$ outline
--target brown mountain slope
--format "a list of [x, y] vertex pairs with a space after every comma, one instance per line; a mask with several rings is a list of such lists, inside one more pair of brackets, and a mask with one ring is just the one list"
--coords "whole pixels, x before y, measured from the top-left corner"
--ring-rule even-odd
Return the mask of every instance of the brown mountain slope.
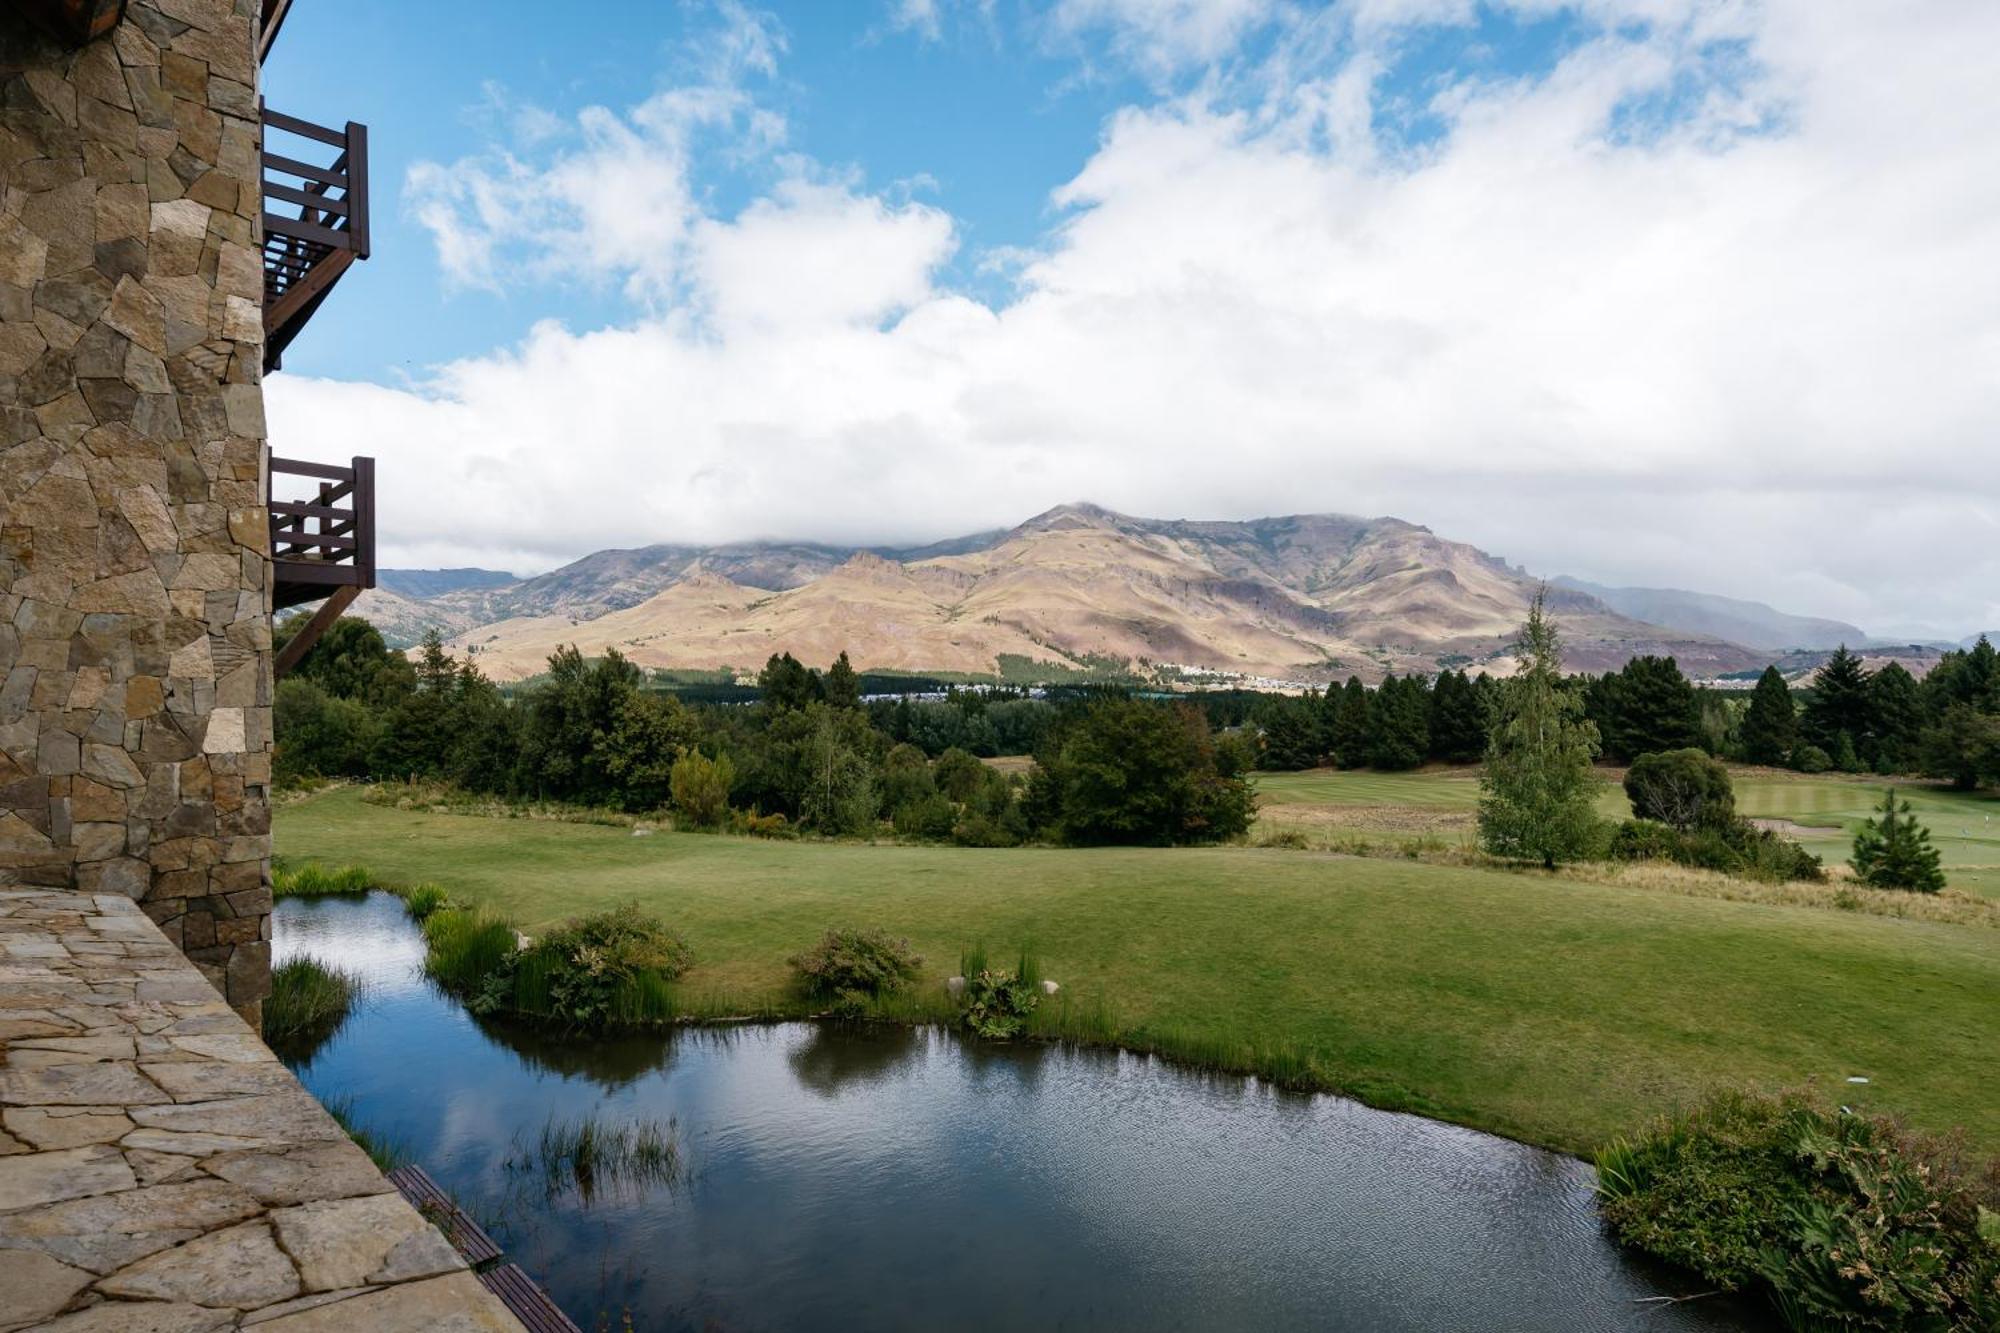
[[[647, 564], [645, 552], [602, 553], [605, 579], [593, 586], [587, 560], [540, 581], [551, 593], [539, 599], [527, 585], [438, 599], [455, 619], [495, 606], [526, 612], [457, 631], [452, 644], [472, 650], [488, 674], [505, 681], [539, 672], [553, 649], [572, 642], [589, 655], [614, 647], [644, 666], [754, 669], [776, 651], [819, 664], [846, 650], [859, 668], [992, 673], [1003, 654], [1065, 666], [1105, 658], [1307, 682], [1471, 662], [1508, 670], [1504, 654], [1535, 590], [1536, 582], [1479, 551], [1396, 519], [1301, 516], [1243, 523], [1165, 522], [1131, 518], [1086, 504], [1053, 509], [1012, 530], [892, 558], [862, 551], [833, 564], [837, 548], [786, 546], [782, 558], [762, 559], [752, 547], [723, 548], [716, 559], [688, 548], [662, 546], [660, 564]], [[1550, 594], [1576, 669], [1600, 669], [1642, 652], [1671, 652], [1693, 671], [1735, 670], [1756, 664], [1756, 655], [1721, 640], [1665, 630], [1619, 616], [1587, 594], [1558, 588]], [[745, 586], [744, 574], [783, 572], [776, 590]], [[607, 597], [616, 602], [656, 582], [660, 589], [635, 602], [599, 612]]]

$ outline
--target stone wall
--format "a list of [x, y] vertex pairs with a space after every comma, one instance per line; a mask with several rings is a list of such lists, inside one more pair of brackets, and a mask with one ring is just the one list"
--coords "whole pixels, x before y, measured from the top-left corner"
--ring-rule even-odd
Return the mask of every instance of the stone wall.
[[269, 984], [270, 568], [263, 473], [262, 326], [254, 0], [133, 0], [113, 34], [78, 49], [64, 48], [0, 5], [0, 878], [134, 900], [252, 1023]]

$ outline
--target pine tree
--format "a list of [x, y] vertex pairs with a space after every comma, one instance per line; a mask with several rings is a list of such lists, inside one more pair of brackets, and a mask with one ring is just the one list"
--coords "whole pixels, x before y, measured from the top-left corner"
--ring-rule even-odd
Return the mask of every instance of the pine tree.
[[1478, 761], [1484, 754], [1489, 724], [1485, 701], [1469, 679], [1461, 672], [1446, 671], [1440, 674], [1431, 695], [1430, 722], [1430, 751], [1433, 758], [1453, 763], [1468, 763]]
[[1786, 763], [1798, 741], [1798, 727], [1795, 707], [1788, 684], [1775, 666], [1768, 666], [1760, 678], [1751, 698], [1742, 728], [1742, 739], [1745, 756], [1750, 763], [1778, 766]]
[[1870, 678], [1869, 688], [1873, 730], [1868, 739], [1865, 756], [1879, 773], [1904, 773], [1914, 771], [1918, 766], [1926, 717], [1921, 689], [1914, 677], [1899, 663], [1891, 662]]
[[1370, 764], [1375, 768], [1394, 771], [1412, 769], [1422, 764], [1429, 751], [1429, 692], [1422, 677], [1415, 676], [1399, 679], [1393, 673], [1386, 677], [1376, 693], [1372, 743], [1369, 753]]
[[1520, 674], [1504, 683], [1499, 714], [1487, 753], [1479, 812], [1481, 845], [1492, 854], [1553, 866], [1588, 854], [1599, 823], [1594, 807], [1599, 785], [1590, 765], [1597, 746], [1596, 728], [1585, 718], [1582, 694], [1565, 687], [1561, 673], [1560, 639], [1554, 626], [1545, 616], [1544, 593], [1537, 593], [1516, 652], [1524, 665]]
[[1851, 864], [1860, 879], [1871, 886], [1934, 893], [1946, 886], [1938, 851], [1931, 843], [1929, 831], [1915, 820], [1907, 801], [1898, 801], [1893, 788], [1887, 788], [1878, 818], [1865, 821], [1855, 838]]
[[1316, 701], [1277, 698], [1269, 705], [1262, 722], [1262, 767], [1275, 771], [1292, 771], [1310, 768], [1318, 763], [1322, 747]]
[[1839, 767], [1844, 734], [1848, 752], [1858, 755], [1857, 744], [1871, 732], [1873, 719], [1868, 675], [1859, 658], [1841, 645], [1812, 678], [1812, 694], [1804, 710], [1803, 730], [1808, 739], [1832, 755]]
[[1617, 757], [1628, 761], [1642, 754], [1663, 752], [1696, 746], [1700, 739], [1698, 700], [1692, 685], [1681, 672], [1674, 657], [1645, 656], [1632, 658], [1620, 672], [1613, 697], [1612, 733], [1604, 739], [1606, 747]]
[[824, 697], [829, 706], [838, 709], [859, 708], [861, 701], [860, 680], [852, 666], [847, 653], [843, 650], [822, 679]]
[[1357, 676], [1351, 676], [1342, 689], [1331, 737], [1331, 744], [1338, 766], [1345, 768], [1359, 768], [1367, 763], [1373, 740], [1373, 697]]

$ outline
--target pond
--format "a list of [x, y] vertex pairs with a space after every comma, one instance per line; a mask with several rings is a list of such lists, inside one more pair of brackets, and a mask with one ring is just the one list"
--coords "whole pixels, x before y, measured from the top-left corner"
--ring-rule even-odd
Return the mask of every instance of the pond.
[[[344, 1028], [295, 1068], [316, 1094], [418, 1162], [484, 1223], [585, 1329], [629, 1311], [636, 1330], [1170, 1328], [1714, 1330], [1764, 1327], [1762, 1318], [1714, 1298], [1665, 1307], [1645, 1299], [1691, 1289], [1613, 1248], [1595, 1218], [1586, 1164], [1499, 1138], [1330, 1096], [1301, 1096], [1120, 1053], [964, 1042], [941, 1031], [792, 1023], [703, 1029], [607, 1041], [525, 1034], [476, 1021], [421, 978], [422, 940], [393, 897], [283, 901], [274, 927], [278, 960], [306, 952], [365, 974], [370, 989]], [[610, 1124], [672, 1121], [681, 1162], [673, 1180], [599, 1187], [589, 1200], [524, 1165], [546, 1124], [596, 1114]]]

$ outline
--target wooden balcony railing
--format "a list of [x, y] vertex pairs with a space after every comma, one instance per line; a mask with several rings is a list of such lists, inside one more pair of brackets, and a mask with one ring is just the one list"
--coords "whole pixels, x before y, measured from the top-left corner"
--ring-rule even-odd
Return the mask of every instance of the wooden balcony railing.
[[[361, 592], [376, 585], [374, 459], [357, 456], [347, 468], [275, 457], [270, 459], [270, 524], [273, 565], [273, 612], [324, 598], [324, 604], [278, 654], [275, 673], [284, 675]], [[285, 494], [308, 493], [303, 500], [280, 499], [280, 477], [306, 478], [309, 485], [282, 488]]]
[[[338, 131], [263, 108], [264, 141], [262, 155], [265, 370], [279, 369], [283, 352], [347, 268], [370, 254], [367, 127], [350, 121]], [[291, 152], [276, 151], [291, 144], [274, 138], [274, 130], [303, 143]], [[325, 166], [312, 159], [325, 159], [327, 146], [338, 151]]]

